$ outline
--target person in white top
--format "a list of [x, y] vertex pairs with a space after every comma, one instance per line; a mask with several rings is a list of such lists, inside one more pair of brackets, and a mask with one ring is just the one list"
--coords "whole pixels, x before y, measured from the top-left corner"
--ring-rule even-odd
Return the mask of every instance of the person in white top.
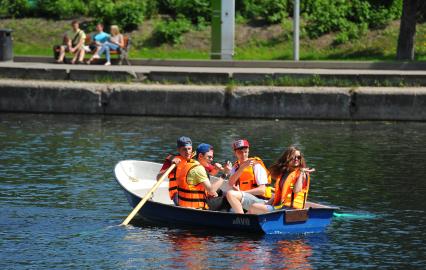
[[248, 210], [252, 204], [265, 202], [266, 185], [268, 184], [268, 172], [260, 158], [249, 158], [249, 145], [248, 141], [243, 139], [244, 140], [238, 140], [233, 143], [233, 149], [237, 160], [232, 168], [230, 162], [226, 165], [230, 171], [229, 185], [232, 187], [226, 194], [227, 199], [235, 213], [244, 213], [244, 210]]

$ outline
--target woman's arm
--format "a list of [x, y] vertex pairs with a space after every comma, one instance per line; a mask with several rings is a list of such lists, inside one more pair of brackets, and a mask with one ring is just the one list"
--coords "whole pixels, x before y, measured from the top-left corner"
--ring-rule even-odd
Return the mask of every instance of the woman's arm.
[[305, 173], [303, 170], [301, 170], [298, 178], [296, 181], [293, 191], [295, 193], [297, 193], [301, 191], [303, 186], [303, 182], [306, 178]]
[[122, 34], [120, 34], [118, 40], [118, 45], [122, 48], [124, 48], [125, 44], [124, 43], [124, 38]]

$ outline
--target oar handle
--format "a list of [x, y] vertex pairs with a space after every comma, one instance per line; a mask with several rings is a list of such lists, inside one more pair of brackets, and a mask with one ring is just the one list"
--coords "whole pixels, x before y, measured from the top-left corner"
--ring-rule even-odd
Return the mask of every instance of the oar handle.
[[122, 223], [121, 225], [128, 225], [128, 224], [142, 207], [151, 196], [151, 195], [160, 185], [169, 174], [176, 166], [176, 164], [172, 164], [160, 178], [157, 182], [151, 189], [143, 198], [128, 216]]

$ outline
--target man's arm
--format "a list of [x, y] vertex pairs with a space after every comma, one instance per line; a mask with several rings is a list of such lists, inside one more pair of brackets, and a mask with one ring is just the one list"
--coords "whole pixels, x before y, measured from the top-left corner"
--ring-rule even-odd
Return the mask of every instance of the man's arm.
[[229, 181], [230, 182], [228, 182], [231, 187], [235, 185], [237, 181], [240, 177], [244, 169], [249, 166], [253, 166], [254, 165], [254, 161], [252, 160], [248, 160], [240, 164], [240, 165], [238, 169], [234, 174], [230, 176]]
[[264, 185], [260, 185], [255, 188], [248, 190], [247, 190], [243, 192], [249, 193], [253, 195], [260, 195], [260, 196], [265, 194], [266, 186]]
[[163, 163], [162, 167], [157, 175], [157, 179], [158, 181], [165, 172], [172, 164], [172, 155], [168, 155], [166, 158], [165, 162]]
[[205, 188], [209, 195], [211, 195], [215, 197], [218, 196], [217, 191], [221, 186], [222, 185], [224, 180], [223, 178], [218, 178], [220, 179], [212, 184], [209, 180], [208, 180], [201, 182]]

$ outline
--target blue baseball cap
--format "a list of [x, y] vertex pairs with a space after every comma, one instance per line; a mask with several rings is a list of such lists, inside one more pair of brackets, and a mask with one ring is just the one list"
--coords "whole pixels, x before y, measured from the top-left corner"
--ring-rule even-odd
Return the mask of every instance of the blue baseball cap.
[[190, 138], [188, 137], [183, 136], [179, 138], [178, 137], [177, 144], [177, 148], [189, 146], [192, 146], [192, 142]]
[[196, 150], [197, 154], [206, 154], [204, 153], [211, 151], [209, 150], [213, 150], [213, 146], [209, 145], [211, 144], [202, 143], [200, 144], [199, 144]]

